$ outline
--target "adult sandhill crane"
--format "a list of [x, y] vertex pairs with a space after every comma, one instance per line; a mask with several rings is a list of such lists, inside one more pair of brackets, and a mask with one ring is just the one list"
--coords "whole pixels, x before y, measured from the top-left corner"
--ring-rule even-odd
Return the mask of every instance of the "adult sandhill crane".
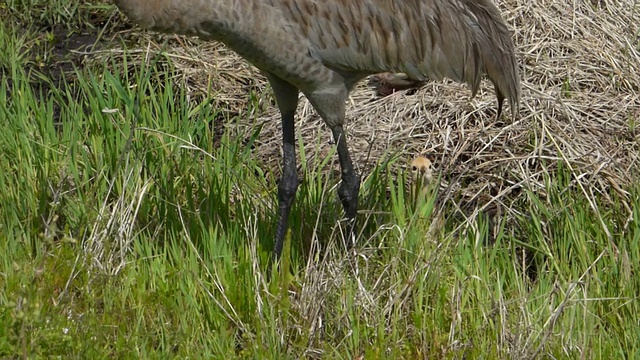
[[489, 0], [115, 0], [116, 5], [130, 18], [144, 27], [160, 32], [193, 35], [222, 42], [261, 70], [271, 84], [282, 119], [283, 143], [283, 172], [278, 187], [279, 212], [276, 227], [274, 255], [280, 257], [290, 211], [298, 186], [294, 134], [294, 115], [297, 107], [299, 92], [303, 93], [331, 130], [337, 146], [342, 180], [338, 192], [349, 223], [349, 241], [353, 242], [354, 224], [357, 211], [360, 180], [353, 167], [344, 132], [345, 104], [350, 92], [359, 81], [371, 74], [386, 72], [403, 73], [415, 82], [431, 79], [439, 80], [445, 77], [470, 84], [473, 96], [477, 92], [483, 73], [493, 82], [498, 102], [498, 117], [505, 97], [510, 100], [512, 116], [516, 115], [520, 94], [520, 82], [513, 44], [508, 30], [496, 6]]

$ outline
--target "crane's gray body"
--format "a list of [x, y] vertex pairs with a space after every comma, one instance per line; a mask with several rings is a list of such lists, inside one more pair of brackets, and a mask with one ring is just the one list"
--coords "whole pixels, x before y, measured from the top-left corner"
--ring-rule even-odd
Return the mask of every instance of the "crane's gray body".
[[295, 172], [295, 147], [293, 143], [293, 118], [298, 101], [298, 92], [302, 91], [332, 131], [337, 143], [343, 175], [339, 194], [349, 219], [356, 215], [359, 180], [353, 169], [343, 133], [345, 102], [354, 85], [368, 75], [388, 71], [405, 73], [414, 80], [450, 78], [470, 85], [473, 94], [477, 93], [483, 73], [493, 82], [498, 100], [498, 116], [505, 97], [509, 99], [513, 117], [517, 112], [520, 96], [520, 82], [513, 44], [508, 30], [495, 5], [489, 0], [114, 0], [118, 7], [134, 21], [152, 30], [197, 36], [222, 42], [263, 71], [272, 85], [283, 119], [284, 155], [283, 177], [279, 185], [280, 214], [276, 231], [276, 255], [280, 252], [288, 215], [298, 182]]

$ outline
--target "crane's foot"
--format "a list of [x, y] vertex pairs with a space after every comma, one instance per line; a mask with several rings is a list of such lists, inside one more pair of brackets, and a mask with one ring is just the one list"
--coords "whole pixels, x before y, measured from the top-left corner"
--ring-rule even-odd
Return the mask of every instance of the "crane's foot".
[[373, 75], [369, 78], [368, 85], [376, 90], [377, 95], [384, 97], [392, 94], [397, 91], [408, 90], [417, 90], [425, 84], [425, 81], [410, 79], [405, 73], [394, 73], [386, 72]]
[[360, 181], [359, 177], [353, 172], [349, 174], [344, 174], [341, 185], [338, 190], [338, 194], [344, 209], [347, 220], [346, 242], [345, 246], [347, 250], [350, 250], [355, 244], [357, 230], [356, 225], [356, 218], [358, 207]]

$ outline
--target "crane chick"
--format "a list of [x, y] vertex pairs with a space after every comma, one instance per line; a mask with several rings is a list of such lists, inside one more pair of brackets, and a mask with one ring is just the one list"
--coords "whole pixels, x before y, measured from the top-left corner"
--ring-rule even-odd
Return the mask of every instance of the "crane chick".
[[420, 155], [411, 160], [410, 167], [413, 174], [413, 181], [411, 185], [411, 200], [414, 205], [424, 201], [428, 193], [428, 186], [431, 182], [433, 178], [433, 168], [431, 160], [424, 156]]
[[196, 36], [222, 42], [261, 70], [271, 84], [282, 119], [283, 145], [283, 174], [278, 186], [279, 211], [276, 225], [274, 253], [276, 258], [280, 257], [290, 211], [298, 186], [296, 167], [294, 116], [298, 103], [299, 92], [303, 93], [330, 129], [335, 140], [342, 174], [338, 194], [350, 224], [348, 228], [350, 243], [355, 241], [354, 222], [358, 208], [360, 179], [354, 170], [344, 131], [346, 101], [353, 87], [368, 75], [385, 72], [402, 73], [414, 82], [447, 78], [469, 84], [473, 96], [479, 90], [481, 77], [486, 74], [493, 83], [498, 101], [498, 116], [500, 116], [504, 99], [509, 98], [513, 118], [517, 112], [520, 96], [520, 81], [514, 48], [509, 31], [496, 6], [489, 0], [183, 0], [115, 0], [116, 5], [132, 20], [152, 30]]

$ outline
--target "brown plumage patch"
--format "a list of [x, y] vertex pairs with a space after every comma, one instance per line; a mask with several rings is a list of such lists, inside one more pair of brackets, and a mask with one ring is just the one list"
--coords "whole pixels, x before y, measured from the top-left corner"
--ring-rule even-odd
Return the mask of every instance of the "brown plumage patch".
[[392, 73], [386, 72], [370, 76], [368, 83], [376, 92], [380, 96], [388, 96], [398, 91], [407, 90], [417, 90], [425, 84], [425, 81], [413, 80], [408, 78], [405, 74], [399, 73], [396, 74]]

